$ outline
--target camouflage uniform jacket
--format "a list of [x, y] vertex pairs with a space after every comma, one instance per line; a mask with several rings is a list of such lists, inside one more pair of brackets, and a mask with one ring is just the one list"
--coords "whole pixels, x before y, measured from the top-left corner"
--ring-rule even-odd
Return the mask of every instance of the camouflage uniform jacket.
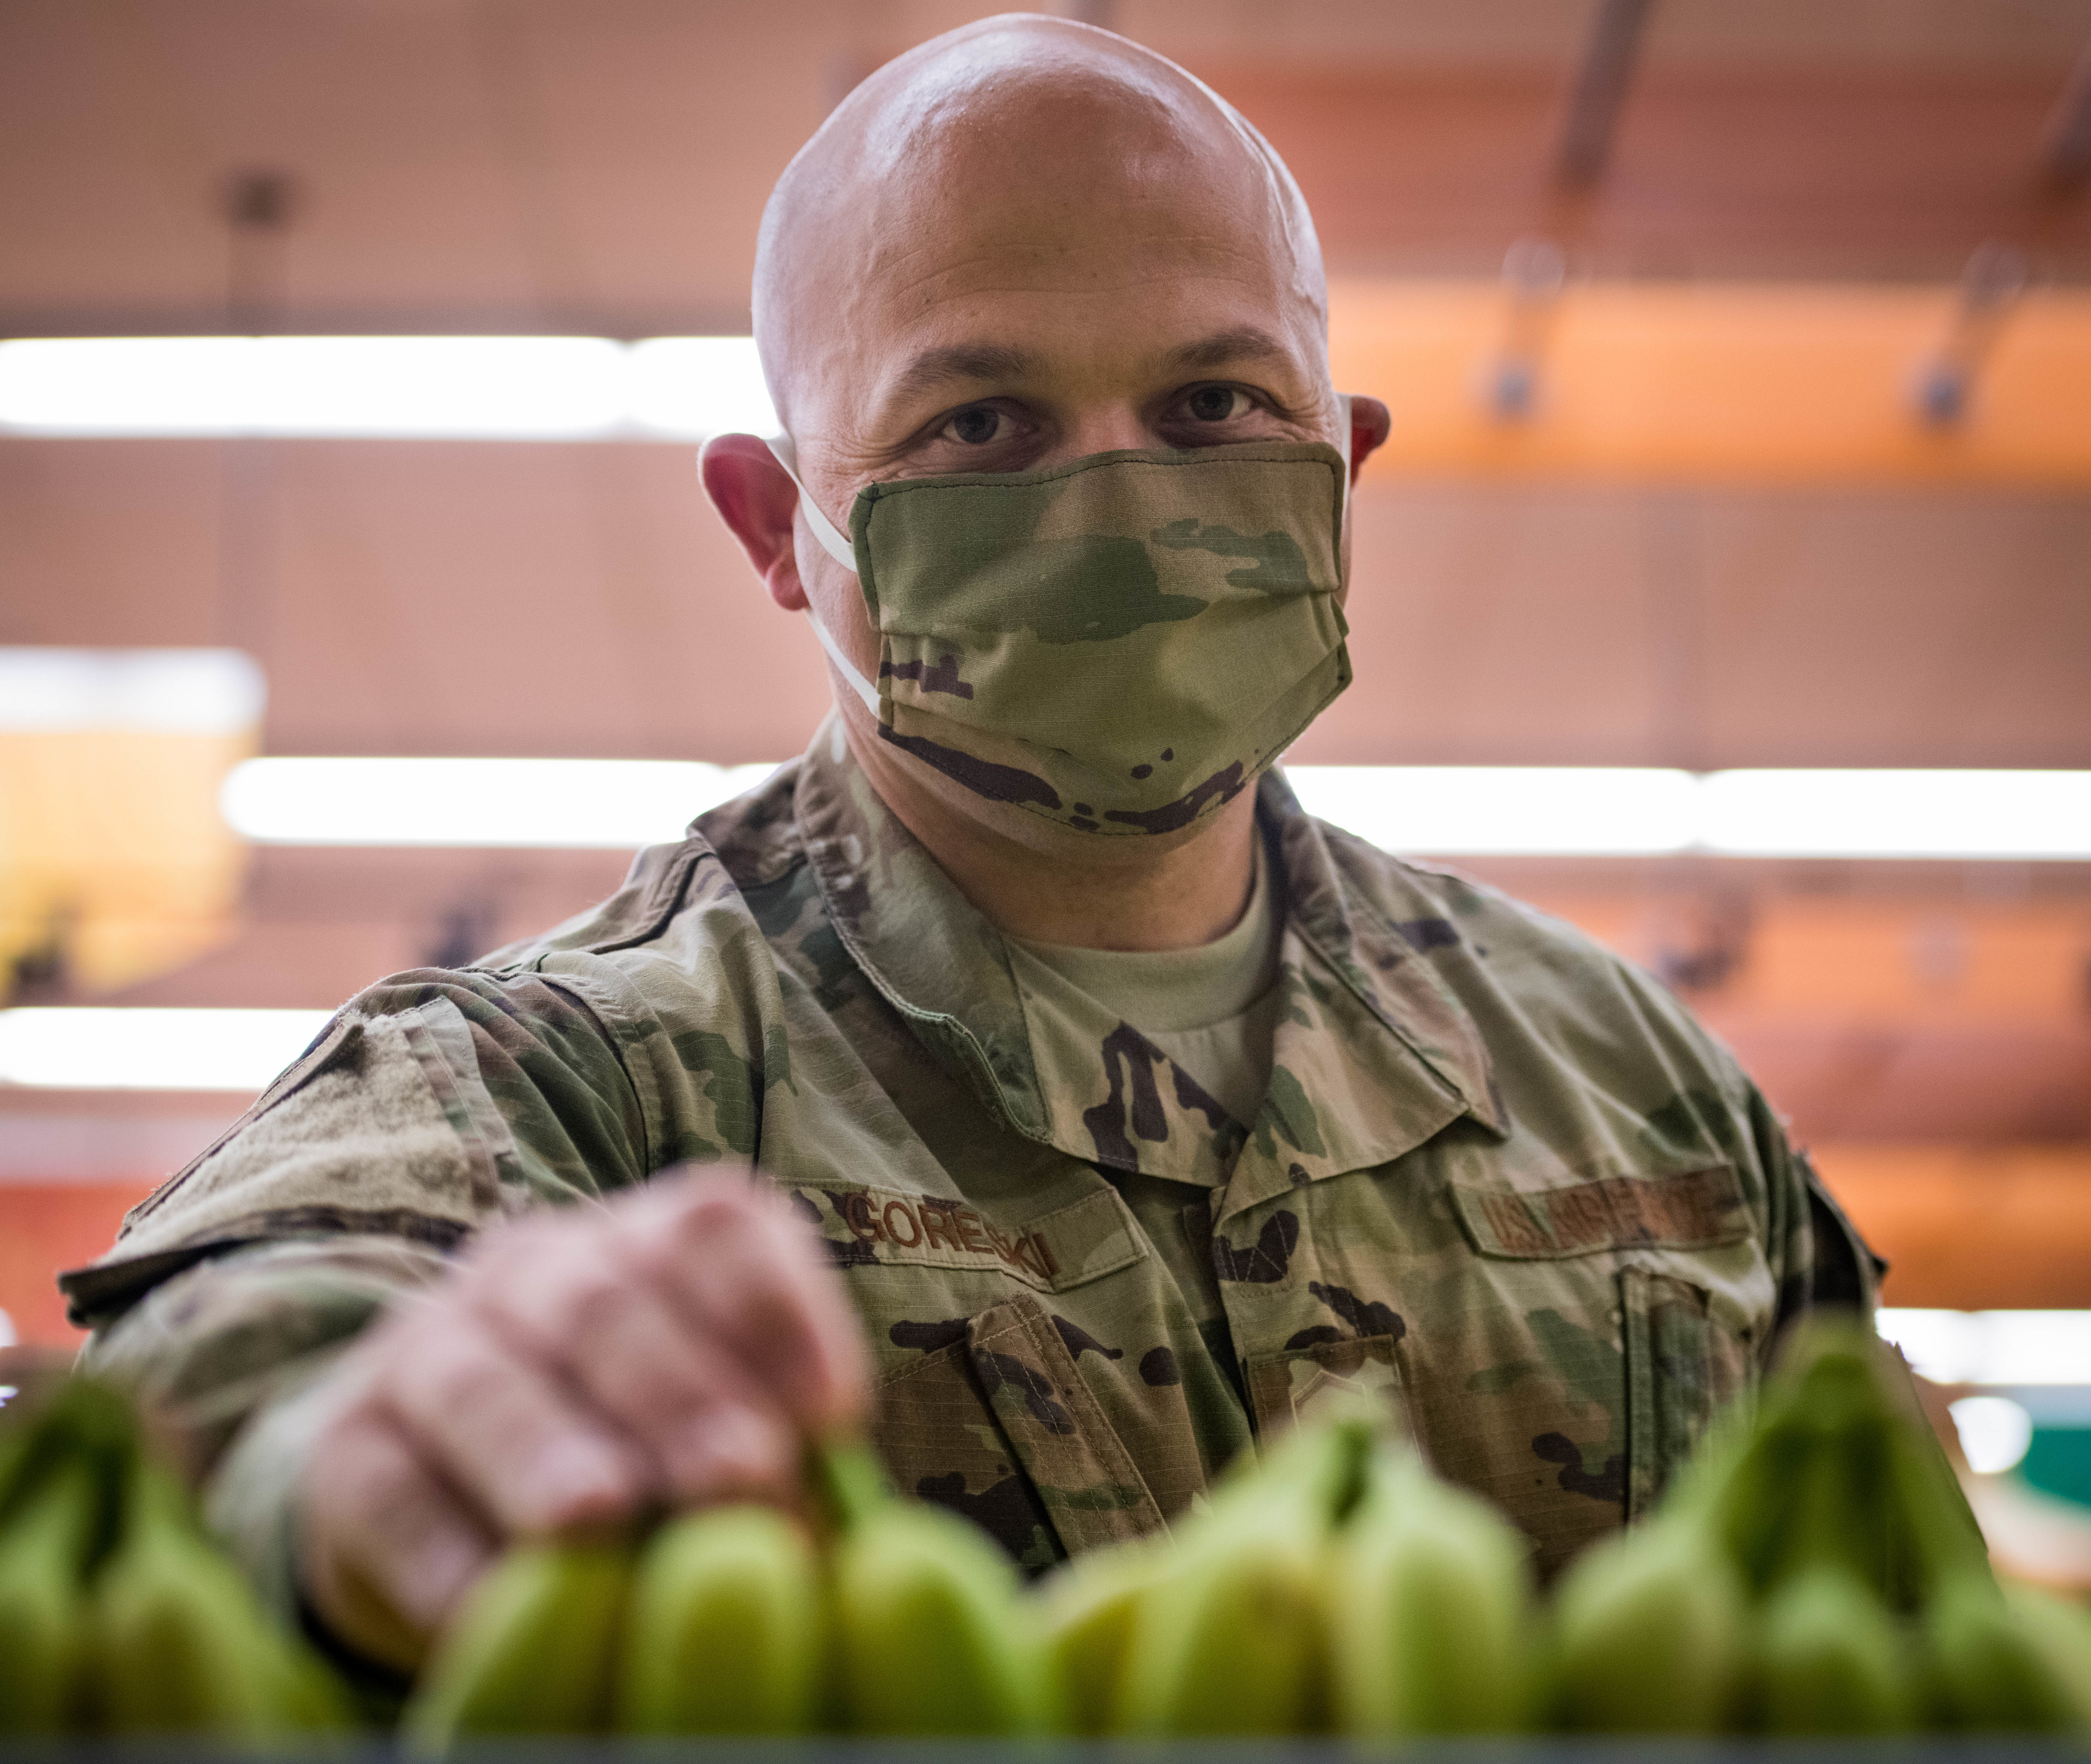
[[183, 1420], [218, 1475], [223, 1525], [252, 1533], [295, 1456], [296, 1392], [371, 1313], [489, 1222], [538, 1205], [596, 1198], [682, 1161], [753, 1162], [818, 1231], [860, 1311], [877, 1360], [877, 1440], [903, 1486], [971, 1515], [1031, 1564], [1165, 1525], [1244, 1443], [1343, 1389], [1382, 1395], [1445, 1472], [1495, 1499], [1533, 1536], [1545, 1566], [1644, 1508], [1718, 1405], [1751, 1383], [1782, 1321], [1818, 1296], [1868, 1299], [1871, 1272], [1736, 1063], [1661, 987], [1572, 930], [1459, 877], [1404, 863], [1304, 814], [1278, 775], [1259, 785], [1258, 825], [1283, 889], [1282, 1010], [1269, 1094], [1254, 1122], [1238, 1122], [1131, 1025], [1027, 996], [999, 938], [873, 795], [830, 722], [804, 759], [637, 860], [624, 887], [594, 912], [467, 969], [399, 974], [360, 995], [226, 1137], [135, 1210], [109, 1256], [64, 1279], [100, 1362], [140, 1381]]

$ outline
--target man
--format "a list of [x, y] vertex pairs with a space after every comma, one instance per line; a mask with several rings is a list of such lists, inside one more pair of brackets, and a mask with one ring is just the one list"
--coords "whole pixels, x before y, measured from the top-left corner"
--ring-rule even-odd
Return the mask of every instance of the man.
[[1290, 175], [1248, 125], [1173, 65], [1100, 30], [1019, 16], [955, 31], [888, 66], [847, 99], [786, 172], [765, 216], [754, 291], [757, 338], [787, 441], [727, 435], [705, 450], [704, 485], [780, 607], [809, 615], [830, 655], [837, 709], [800, 761], [637, 862], [624, 889], [592, 913], [463, 971], [403, 974], [362, 994], [227, 1137], [137, 1210], [104, 1261], [66, 1278], [97, 1365], [140, 1382], [192, 1440], [215, 1520], [261, 1576], [356, 1657], [404, 1668], [502, 1541], [741, 1494], [791, 1500], [804, 1437], [867, 1424], [903, 1487], [972, 1516], [1028, 1566], [1167, 1524], [1244, 1446], [1339, 1390], [1375, 1392], [1446, 1473], [1494, 1497], [1533, 1535], [1546, 1567], [1642, 1510], [1719, 1404], [1752, 1382], [1782, 1323], [1814, 1300], [1868, 1300], [1870, 1268], [1734, 1062], [1658, 987], [1570, 931], [1455, 876], [1399, 863], [1302, 814], [1270, 764], [1350, 677], [1340, 614], [1350, 483], [1388, 429], [1385, 407], [1330, 386], [1319, 249]]

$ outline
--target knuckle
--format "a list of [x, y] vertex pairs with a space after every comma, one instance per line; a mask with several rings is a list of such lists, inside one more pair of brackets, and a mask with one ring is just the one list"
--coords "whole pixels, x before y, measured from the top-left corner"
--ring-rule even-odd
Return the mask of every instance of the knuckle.
[[656, 1231], [633, 1228], [627, 1231], [621, 1242], [621, 1262], [633, 1278], [660, 1285], [677, 1272], [681, 1265], [678, 1244]]
[[558, 1243], [553, 1251], [507, 1270], [502, 1279], [484, 1280], [473, 1296], [473, 1307], [490, 1328], [502, 1335], [520, 1332], [525, 1340], [549, 1343], [572, 1339], [574, 1332], [600, 1318], [619, 1283], [614, 1267], [597, 1245], [584, 1240], [567, 1239]]
[[373, 1434], [369, 1447], [355, 1468], [347, 1499], [365, 1514], [392, 1514], [419, 1503], [425, 1494], [426, 1477], [409, 1451], [389, 1434]]
[[634, 1295], [629, 1286], [610, 1276], [606, 1270], [593, 1270], [577, 1279], [562, 1293], [556, 1309], [557, 1325], [576, 1349], [584, 1351], [591, 1341], [607, 1335], [633, 1306]]
[[422, 1352], [397, 1362], [394, 1391], [413, 1408], [440, 1416], [469, 1413], [484, 1406], [490, 1393], [497, 1391], [507, 1368], [488, 1337], [476, 1327], [464, 1327], [427, 1341]]

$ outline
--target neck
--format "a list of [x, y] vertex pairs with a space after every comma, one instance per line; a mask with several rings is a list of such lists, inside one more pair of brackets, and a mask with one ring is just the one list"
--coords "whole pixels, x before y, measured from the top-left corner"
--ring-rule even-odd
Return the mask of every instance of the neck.
[[1254, 791], [1246, 790], [1201, 823], [1198, 835], [1183, 843], [1130, 836], [1101, 837], [1046, 829], [1049, 839], [1036, 845], [998, 831], [924, 783], [912, 766], [844, 713], [844, 726], [852, 753], [880, 797], [980, 912], [1006, 934], [1031, 942], [1112, 951], [1155, 951], [1196, 947], [1221, 937], [1237, 922], [1247, 906], [1253, 878]]

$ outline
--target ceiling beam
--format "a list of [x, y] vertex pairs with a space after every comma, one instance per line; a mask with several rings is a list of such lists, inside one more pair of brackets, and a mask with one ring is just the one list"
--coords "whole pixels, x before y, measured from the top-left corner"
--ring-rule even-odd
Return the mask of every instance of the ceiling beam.
[[1606, 165], [1653, 0], [1601, 0], [1572, 88], [1556, 157], [1557, 181], [1570, 189], [1588, 188], [1600, 180]]
[[2088, 42], [2050, 119], [2046, 132], [2043, 168], [2050, 187], [2063, 193], [2080, 189], [2091, 176], [2091, 42]]
[[[2091, 295], [2050, 289], [2017, 300], [2002, 335], [1986, 307], [1971, 326], [1960, 293], [1950, 287], [1728, 283], [1580, 282], [1549, 304], [1545, 345], [1546, 386], [1515, 423], [1505, 423], [1489, 364], [1500, 360], [1519, 295], [1497, 282], [1336, 278], [1330, 287], [1330, 347], [1338, 382], [1361, 390], [1399, 389], [1392, 431], [1365, 469], [1371, 481], [1417, 476], [1648, 483], [1839, 485], [1965, 482], [2080, 491], [2091, 482]], [[1912, 381], [1942, 357], [1956, 374], [1956, 421], [1940, 425], [1911, 403]]]

